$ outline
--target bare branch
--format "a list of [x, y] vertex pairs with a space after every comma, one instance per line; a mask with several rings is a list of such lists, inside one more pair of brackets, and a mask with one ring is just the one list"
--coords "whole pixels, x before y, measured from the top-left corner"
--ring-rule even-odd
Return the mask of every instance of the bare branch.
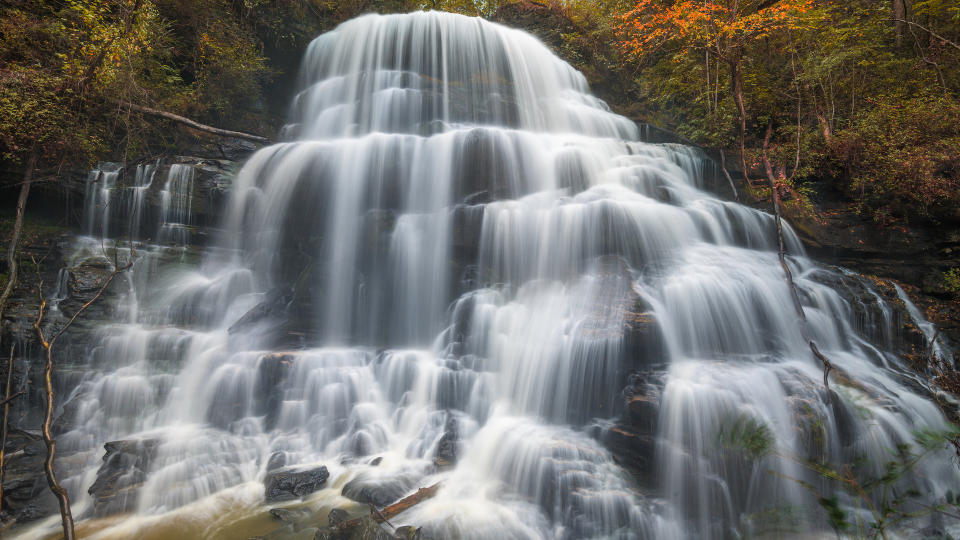
[[898, 22], [904, 23], [910, 26], [915, 27], [927, 33], [940, 40], [944, 43], [960, 51], [960, 45], [948, 39], [917, 23], [903, 19], [899, 18], [892, 19]]
[[0, 406], [6, 407], [6, 406], [16, 398], [22, 395], [26, 395], [26, 392], [22, 391], [18, 391], [18, 392], [8, 397], [1, 402], [0, 401]]
[[42, 438], [47, 449], [47, 455], [43, 466], [49, 488], [59, 501], [64, 540], [75, 540], [76, 536], [73, 517], [70, 507], [69, 495], [59, 482], [54, 471], [54, 461], [56, 453], [56, 442], [52, 434], [52, 426], [54, 411], [54, 393], [52, 381], [53, 364], [53, 347], [57, 341], [79, 316], [101, 297], [117, 275], [129, 269], [134, 264], [136, 249], [134, 242], [130, 240], [130, 253], [126, 264], [120, 267], [118, 254], [119, 246], [115, 246], [114, 267], [92, 298], [82, 305], [54, 335], [48, 342], [42, 326], [47, 303], [43, 293], [43, 282], [37, 261], [33, 258], [38, 280], [38, 295], [39, 303], [37, 315], [33, 326], [45, 353], [44, 378], [46, 397], [46, 411], [41, 430]]
[[269, 144], [270, 140], [265, 137], [253, 134], [242, 132], [222, 129], [200, 123], [188, 118], [172, 113], [143, 106], [128, 102], [121, 102], [122, 105], [126, 106], [135, 111], [145, 114], [159, 117], [177, 122], [197, 130], [219, 136], [237, 138], [248, 140], [259, 143]]

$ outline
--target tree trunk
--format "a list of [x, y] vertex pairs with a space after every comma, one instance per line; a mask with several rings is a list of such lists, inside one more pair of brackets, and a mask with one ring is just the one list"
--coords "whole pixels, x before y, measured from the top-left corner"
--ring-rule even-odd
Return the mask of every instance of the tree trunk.
[[114, 269], [101, 284], [97, 292], [70, 317], [52, 336], [48, 341], [43, 329], [43, 318], [47, 303], [43, 295], [43, 279], [38, 280], [37, 288], [39, 303], [37, 315], [33, 326], [36, 334], [45, 353], [44, 376], [46, 407], [44, 421], [41, 427], [41, 435], [47, 450], [44, 469], [48, 485], [52, 493], [56, 496], [60, 509], [64, 540], [76, 540], [75, 531], [68, 493], [59, 482], [55, 474], [54, 463], [56, 452], [56, 441], [51, 433], [54, 414], [54, 391], [52, 382], [53, 362], [53, 348], [57, 341], [84, 312], [100, 298], [118, 275], [131, 268], [135, 260], [135, 245], [131, 240], [129, 258], [125, 265], [121, 266], [116, 251], [114, 258]]
[[824, 137], [825, 141], [828, 146], [832, 144], [832, 129], [828, 119], [824, 110], [814, 91], [809, 84], [805, 83], [804, 87], [810, 95], [814, 110], [815, 115], [819, 126]]
[[42, 425], [42, 437], [47, 449], [46, 459], [44, 463], [44, 469], [49, 488], [57, 498], [60, 509], [64, 540], [75, 540], [74, 523], [70, 506], [69, 495], [59, 482], [54, 471], [54, 460], [56, 452], [56, 441], [52, 435], [52, 423], [54, 411], [52, 376], [53, 360], [51, 347], [45, 347], [46, 359], [44, 370], [44, 381], [47, 398], [45, 419]]
[[38, 152], [35, 146], [30, 152], [27, 163], [27, 167], [24, 173], [16, 209], [16, 215], [11, 239], [8, 248], [7, 256], [8, 268], [8, 279], [0, 298], [0, 321], [2, 321], [4, 309], [11, 294], [16, 285], [18, 274], [17, 252], [23, 224], [25, 209], [32, 183]]
[[906, 19], [907, 11], [906, 0], [893, 0], [892, 5], [892, 15], [895, 24], [896, 44], [899, 48], [902, 44], [905, 26], [903, 21]]
[[778, 258], [784, 273], [786, 282], [789, 288], [793, 304], [800, 323], [801, 335], [807, 342], [813, 356], [820, 361], [823, 367], [823, 377], [824, 387], [829, 390], [829, 373], [833, 368], [832, 364], [821, 352], [813, 339], [808, 327], [808, 323], [793, 276], [785, 257], [785, 247], [783, 236], [780, 197], [776, 178], [768, 154], [768, 149], [772, 133], [773, 121], [769, 120], [762, 149], [762, 158], [765, 171], [771, 191], [771, 197], [773, 202], [778, 246]]
[[737, 106], [738, 113], [739, 141], [739, 146], [742, 170], [745, 181], [749, 184], [750, 179], [745, 154], [746, 118], [746, 111], [743, 94], [742, 59], [742, 53], [738, 50], [732, 53], [728, 62], [731, 71], [730, 86], [731, 93]]

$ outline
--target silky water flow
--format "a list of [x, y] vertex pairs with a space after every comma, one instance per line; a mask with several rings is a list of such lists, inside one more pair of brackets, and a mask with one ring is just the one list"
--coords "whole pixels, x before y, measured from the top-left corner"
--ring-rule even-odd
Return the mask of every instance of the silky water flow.
[[[245, 538], [267, 529], [263, 479], [273, 458], [293, 467], [327, 466], [327, 486], [298, 505], [313, 509], [321, 526], [330, 508], [357, 506], [340, 493], [347, 483], [398, 498], [439, 481], [441, 492], [390, 521], [418, 526], [433, 538], [733, 538], [753, 535], [765, 515], [785, 515], [787, 530], [828, 534], [827, 520], [802, 480], [830, 495], [836, 488], [799, 464], [811, 456], [836, 464], [864, 458], [878, 470], [915, 432], [947, 425], [930, 386], [896, 354], [896, 309], [855, 274], [810, 261], [789, 225], [783, 232], [812, 338], [849, 381], [824, 388], [821, 364], [810, 354], [778, 259], [773, 216], [712, 195], [715, 172], [699, 151], [680, 145], [644, 143], [640, 128], [591, 95], [584, 77], [528, 34], [474, 18], [430, 12], [357, 18], [314, 40], [307, 51], [283, 142], [258, 150], [236, 174], [217, 234], [198, 257], [189, 249], [195, 188], [193, 166], [143, 164], [128, 187], [118, 186], [118, 165], [103, 164], [88, 177], [84, 237], [78, 237], [75, 260], [96, 259], [103, 241], [138, 234], [142, 221], [151, 221], [157, 242], [141, 245], [110, 324], [99, 328], [81, 381], [63, 397], [71, 416], [59, 439], [61, 476], [90, 538]], [[151, 462], [132, 488], [102, 508], [89, 494], [107, 441], [137, 441], [150, 447]], [[900, 488], [921, 490], [932, 504], [960, 481], [949, 451], [925, 459]], [[747, 418], [773, 437], [773, 452], [751, 458], [721, 445], [722, 434]], [[609, 441], [627, 416], [648, 428], [615, 457]], [[877, 299], [868, 317], [843, 289], [853, 282]], [[160, 213], [145, 213], [143, 192], [162, 183]], [[936, 333], [904, 295], [915, 321], [935, 339]], [[118, 232], [110, 213], [123, 211], [131, 230]], [[58, 526], [53, 518], [28, 533], [40, 536]], [[855, 511], [858, 501], [841, 498], [840, 504]]]

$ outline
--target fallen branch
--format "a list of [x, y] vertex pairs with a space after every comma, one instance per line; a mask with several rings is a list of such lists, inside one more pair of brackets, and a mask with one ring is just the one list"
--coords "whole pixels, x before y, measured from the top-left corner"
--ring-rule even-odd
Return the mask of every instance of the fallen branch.
[[[416, 505], [424, 500], [431, 498], [436, 494], [442, 483], [437, 483], [433, 485], [425, 488], [421, 488], [416, 492], [378, 511], [373, 507], [369, 516], [380, 524], [386, 522], [389, 524], [388, 520]], [[363, 518], [356, 518], [339, 523], [335, 528], [338, 535], [344, 533], [351, 531], [361, 525]]]
[[396, 529], [393, 525], [383, 513], [378, 509], [377, 509], [375, 505], [369, 502], [369, 505], [372, 515], [379, 518], [383, 520], [383, 522], [390, 526], [391, 528]]
[[270, 140], [265, 137], [253, 134], [242, 132], [222, 129], [199, 123], [189, 118], [172, 113], [147, 107], [124, 101], [120, 104], [140, 113], [158, 117], [174, 121], [200, 131], [223, 137], [237, 138], [265, 144], [269, 144]]
[[832, 364], [826, 356], [822, 354], [810, 334], [808, 323], [793, 276], [785, 257], [785, 247], [783, 237], [780, 198], [778, 187], [768, 155], [768, 149], [772, 133], [772, 119], [768, 124], [763, 146], [762, 159], [771, 191], [771, 197], [773, 201], [778, 245], [778, 258], [785, 275], [785, 279], [790, 290], [793, 305], [801, 322], [800, 328], [802, 336], [807, 342], [814, 357], [822, 363], [824, 385], [829, 391], [829, 382], [828, 375], [833, 368]]

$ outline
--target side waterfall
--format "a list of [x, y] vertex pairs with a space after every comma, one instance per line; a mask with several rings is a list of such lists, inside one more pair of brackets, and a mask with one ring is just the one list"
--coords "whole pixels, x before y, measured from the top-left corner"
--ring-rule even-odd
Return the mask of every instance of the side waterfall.
[[[158, 242], [143, 247], [112, 324], [100, 329], [83, 379], [68, 398], [69, 426], [61, 436], [61, 452], [73, 455], [64, 478], [80, 517], [128, 510], [136, 515], [98, 526], [94, 538], [131, 538], [166, 529], [170, 537], [240, 538], [235, 524], [265, 512], [262, 480], [274, 459], [290, 465], [327, 465], [328, 486], [308, 500], [315, 509], [343, 506], [345, 485], [393, 495], [391, 500], [441, 481], [440, 493], [392, 520], [421, 527], [433, 538], [725, 538], [750, 536], [763, 515], [789, 511], [793, 530], [831, 532], [815, 498], [799, 481], [827, 490], [829, 485], [799, 463], [810, 456], [838, 464], [863, 458], [879, 471], [898, 445], [911, 443], [915, 432], [947, 425], [929, 386], [894, 350], [894, 311], [865, 279], [811, 261], [789, 226], [784, 230], [789, 259], [814, 340], [848, 380], [824, 389], [821, 368], [803, 338], [777, 256], [773, 217], [710, 194], [714, 171], [697, 150], [678, 145], [642, 143], [639, 127], [590, 95], [585, 78], [528, 34], [478, 19], [430, 12], [357, 18], [314, 40], [306, 54], [285, 140], [255, 153], [236, 176], [219, 231], [197, 263], [188, 254], [193, 171], [179, 164], [161, 177], [155, 164], [143, 166], [132, 186], [118, 190], [116, 166], [103, 165], [87, 181], [86, 237], [78, 239], [78, 257], [97, 257], [101, 236], [119, 237], [108, 214], [126, 205], [133, 236], [140, 235], [142, 190], [163, 184], [162, 211], [151, 227]], [[153, 458], [123, 497], [101, 502], [88, 494], [107, 442], [123, 439], [150, 445]], [[767, 428], [776, 451], [754, 459], [726, 451], [716, 442], [727, 426], [745, 417]], [[939, 500], [960, 478], [948, 452], [924, 461], [904, 484]], [[869, 312], [843, 292], [854, 285], [877, 297]], [[620, 445], [620, 418], [647, 427]]]

